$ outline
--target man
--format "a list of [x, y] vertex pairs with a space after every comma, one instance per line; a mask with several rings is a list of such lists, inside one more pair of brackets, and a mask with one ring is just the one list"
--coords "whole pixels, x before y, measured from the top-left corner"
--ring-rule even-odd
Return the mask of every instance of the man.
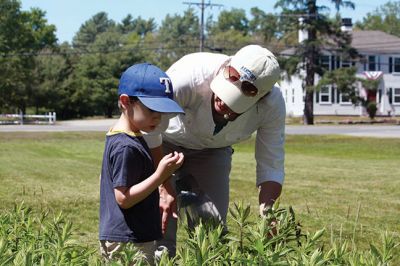
[[[185, 111], [185, 115], [179, 115], [170, 119], [168, 127], [163, 134], [163, 146], [164, 152], [175, 150], [184, 154], [186, 160], [180, 170], [180, 178], [191, 177], [200, 191], [204, 192], [211, 200], [225, 222], [229, 201], [229, 176], [231, 168], [232, 145], [249, 138], [256, 131], [255, 157], [257, 162], [256, 171], [256, 184], [259, 188], [259, 202], [261, 215], [266, 207], [271, 206], [280, 194], [284, 177], [284, 146], [285, 104], [279, 88], [273, 86], [280, 77], [279, 66], [275, 57], [269, 50], [257, 45], [249, 45], [242, 48], [232, 57], [223, 54], [197, 53], [186, 55], [171, 66], [167, 71], [174, 88], [174, 98]], [[169, 219], [175, 212], [175, 196], [167, 183], [160, 190], [160, 206], [162, 213], [162, 227], [165, 232], [163, 244], [169, 249], [171, 255], [175, 255], [176, 231], [176, 219]], [[148, 143], [153, 150], [153, 156], [160, 159], [162, 154], [160, 140], [148, 138]]]

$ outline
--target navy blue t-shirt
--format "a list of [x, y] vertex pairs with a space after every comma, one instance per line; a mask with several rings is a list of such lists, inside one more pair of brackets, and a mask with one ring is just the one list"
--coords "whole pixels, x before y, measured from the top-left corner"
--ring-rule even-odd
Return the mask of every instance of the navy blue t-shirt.
[[146, 242], [156, 240], [162, 238], [161, 227], [161, 221], [159, 207], [159, 194], [157, 189], [146, 198], [128, 209], [124, 209], [120, 208], [115, 199], [114, 188], [122, 186], [129, 187], [139, 183], [154, 173], [154, 165], [147, 145], [142, 137], [132, 136], [125, 133], [120, 133], [116, 134], [107, 134], [102, 166], [100, 188], [100, 210], [99, 239], [117, 242]]

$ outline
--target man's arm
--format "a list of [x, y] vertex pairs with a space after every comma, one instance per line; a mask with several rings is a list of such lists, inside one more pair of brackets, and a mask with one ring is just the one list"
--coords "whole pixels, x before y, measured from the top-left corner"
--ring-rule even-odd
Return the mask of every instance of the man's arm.
[[[172, 215], [173, 218], [177, 218], [177, 213], [176, 194], [171, 184], [170, 177], [164, 183], [159, 186], [160, 201], [159, 205], [162, 219], [162, 231], [164, 234], [167, 228], [168, 221], [168, 217]], [[155, 147], [151, 149], [151, 152], [153, 159], [156, 168], [163, 155], [163, 151], [162, 146]]]
[[259, 192], [260, 214], [262, 215], [265, 208], [272, 206], [280, 195], [282, 190], [282, 186], [284, 179], [284, 160], [285, 154], [284, 150], [285, 136], [285, 103], [278, 87], [273, 89], [272, 93], [264, 99], [264, 119], [262, 125], [258, 130], [256, 140], [255, 155], [257, 163], [257, 184], [259, 188]]

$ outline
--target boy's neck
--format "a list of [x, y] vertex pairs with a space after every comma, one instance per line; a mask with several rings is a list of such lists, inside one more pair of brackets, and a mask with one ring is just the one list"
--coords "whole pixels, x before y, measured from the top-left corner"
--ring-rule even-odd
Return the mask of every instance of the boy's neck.
[[131, 132], [140, 133], [140, 130], [134, 127], [130, 122], [127, 116], [126, 116], [123, 112], [118, 120], [114, 125], [112, 129], [114, 130], [112, 131], [120, 131]]

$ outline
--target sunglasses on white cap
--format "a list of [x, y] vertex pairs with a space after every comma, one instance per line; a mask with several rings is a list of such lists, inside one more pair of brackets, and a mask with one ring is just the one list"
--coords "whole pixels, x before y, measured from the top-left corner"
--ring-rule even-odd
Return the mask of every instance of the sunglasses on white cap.
[[258, 94], [258, 90], [255, 86], [255, 85], [250, 82], [246, 80], [242, 80], [241, 77], [240, 73], [233, 67], [229, 65], [226, 65], [224, 69], [223, 74], [224, 78], [232, 83], [235, 83], [240, 82], [240, 89], [241, 91], [245, 96], [252, 97], [256, 96]]

